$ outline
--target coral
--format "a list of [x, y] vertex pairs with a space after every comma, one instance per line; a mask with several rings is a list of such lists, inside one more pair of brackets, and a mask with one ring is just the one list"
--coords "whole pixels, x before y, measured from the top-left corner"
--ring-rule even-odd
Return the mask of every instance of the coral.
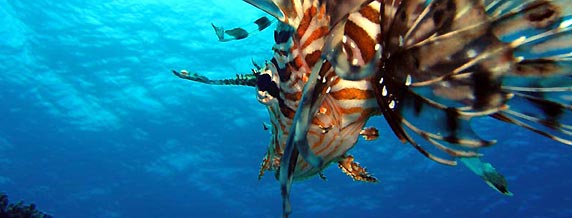
[[9, 204], [8, 197], [6, 194], [2, 193], [0, 195], [0, 217], [3, 218], [51, 218], [53, 217], [37, 210], [35, 205], [31, 204], [27, 206], [22, 202], [20, 201], [15, 204]]

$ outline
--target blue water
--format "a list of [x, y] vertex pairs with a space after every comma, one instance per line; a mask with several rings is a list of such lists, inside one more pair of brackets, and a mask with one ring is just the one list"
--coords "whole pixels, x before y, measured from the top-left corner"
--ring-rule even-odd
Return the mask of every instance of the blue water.
[[[0, 0], [0, 192], [6, 192], [12, 201], [34, 202], [41, 209], [57, 217], [68, 218], [125, 217], [279, 217], [282, 211], [278, 184], [270, 174], [257, 181], [258, 168], [269, 139], [269, 133], [263, 131], [262, 123], [268, 120], [267, 111], [256, 101], [253, 89], [241, 87], [213, 87], [178, 79], [170, 73], [170, 69], [188, 69], [215, 78], [233, 77], [235, 73], [248, 73], [253, 59], [261, 62], [271, 56], [272, 31], [263, 32], [243, 41], [218, 43], [210, 22], [229, 27], [246, 24], [264, 14], [242, 1], [154, 0]], [[485, 158], [507, 177], [513, 197], [505, 197], [492, 190], [466, 168], [442, 166], [427, 160], [410, 146], [397, 141], [381, 118], [375, 118], [367, 125], [379, 127], [383, 137], [373, 142], [359, 142], [351, 153], [379, 179], [380, 184], [355, 183], [333, 166], [326, 170], [327, 182], [316, 178], [294, 184], [292, 194], [294, 217], [572, 217], [572, 148], [551, 141], [511, 126], [487, 120], [475, 123], [475, 128], [487, 138], [498, 138], [500, 143], [485, 151]]]

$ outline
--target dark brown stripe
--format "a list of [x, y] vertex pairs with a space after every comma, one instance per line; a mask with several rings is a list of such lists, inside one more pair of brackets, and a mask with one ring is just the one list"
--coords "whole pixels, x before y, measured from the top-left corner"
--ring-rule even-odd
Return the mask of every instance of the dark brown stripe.
[[375, 40], [371, 38], [363, 28], [359, 26], [355, 23], [350, 20], [348, 20], [345, 26], [344, 34], [350, 38], [354, 41], [361, 52], [363, 58], [366, 63], [373, 58], [375, 54], [375, 44], [376, 44]]
[[301, 99], [301, 97], [302, 93], [300, 92], [296, 92], [294, 93], [284, 93], [284, 98], [291, 101], [297, 101]]
[[378, 24], [380, 24], [380, 16], [379, 12], [374, 9], [371, 5], [367, 5], [369, 6], [364, 7], [359, 11], [362, 16], [372, 22]]
[[308, 65], [308, 66], [312, 67], [320, 60], [321, 56], [321, 51], [319, 50], [317, 50], [311, 53], [312, 54], [307, 54], [305, 58], [306, 62]]

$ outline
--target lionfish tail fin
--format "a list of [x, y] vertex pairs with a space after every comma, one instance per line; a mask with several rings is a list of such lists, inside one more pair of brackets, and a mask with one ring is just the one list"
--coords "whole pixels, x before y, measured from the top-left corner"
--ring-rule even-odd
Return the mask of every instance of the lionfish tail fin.
[[509, 196], [514, 195], [508, 189], [508, 184], [504, 176], [498, 172], [496, 170], [490, 163], [484, 162], [479, 158], [460, 158], [461, 162], [468, 168], [477, 175], [481, 177], [485, 182], [489, 186], [500, 193]]

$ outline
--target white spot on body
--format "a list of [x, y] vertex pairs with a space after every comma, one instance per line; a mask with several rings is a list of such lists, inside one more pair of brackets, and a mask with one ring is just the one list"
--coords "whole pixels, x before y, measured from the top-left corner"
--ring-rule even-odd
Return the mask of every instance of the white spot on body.
[[352, 65], [358, 65], [359, 61], [357, 58], [354, 58], [352, 61]]
[[467, 52], [467, 57], [472, 58], [476, 57], [477, 53], [474, 49], [469, 49]]
[[406, 78], [405, 84], [406, 86], [410, 86], [412, 82], [412, 79], [410, 75], [408, 74]]
[[328, 87], [326, 91], [327, 94], [329, 94], [331, 90], [331, 87]]
[[390, 100], [392, 101], [389, 103], [389, 107], [390, 109], [394, 109], [395, 108], [395, 104], [396, 104], [394, 100]]
[[382, 96], [385, 96], [383, 97], [387, 96], [387, 91], [386, 86], [383, 86], [382, 92]]

